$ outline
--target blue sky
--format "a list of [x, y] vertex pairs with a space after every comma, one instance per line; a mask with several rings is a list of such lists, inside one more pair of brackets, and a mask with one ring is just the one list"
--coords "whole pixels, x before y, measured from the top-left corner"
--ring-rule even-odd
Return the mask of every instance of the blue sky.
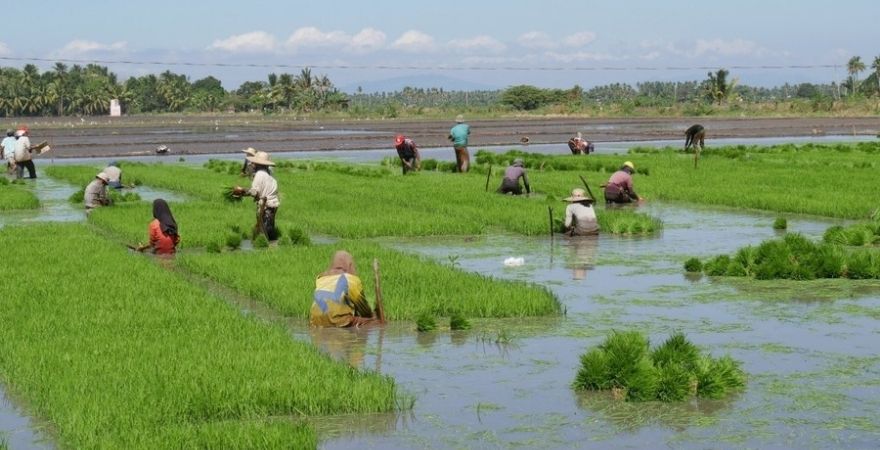
[[[708, 67], [779, 65], [842, 65], [856, 54], [869, 66], [880, 53], [880, 2], [870, 0], [789, 2], [742, 0], [737, 2], [683, 1], [581, 1], [559, 0], [492, 2], [450, 0], [426, 2], [408, 1], [227, 1], [160, 1], [138, 2], [93, 0], [78, 2], [46, 1], [16, 3], [16, 20], [5, 20], [0, 35], [0, 56], [11, 58], [51, 58], [241, 64], [279, 64], [325, 66], [312, 72], [326, 74], [338, 86], [352, 86], [395, 77], [449, 79], [496, 87], [521, 84], [555, 87], [655, 80], [693, 80], [705, 78]], [[296, 68], [212, 67], [107, 64], [122, 77], [170, 70], [198, 78], [212, 73], [232, 89], [245, 80], [263, 80], [270, 71], [299, 72]], [[745, 84], [772, 85], [784, 82], [828, 82], [845, 77], [844, 69], [812, 68], [808, 69], [731, 69], [732, 74]], [[419, 69], [380, 69], [376, 66], [413, 66]], [[0, 65], [22, 66], [25, 61], [3, 60]], [[462, 70], [463, 66], [495, 70]], [[512, 70], [508, 68], [538, 68], [546, 70]], [[689, 70], [662, 70], [669, 67], [683, 67]], [[354, 65], [364, 69], [342, 69]]]

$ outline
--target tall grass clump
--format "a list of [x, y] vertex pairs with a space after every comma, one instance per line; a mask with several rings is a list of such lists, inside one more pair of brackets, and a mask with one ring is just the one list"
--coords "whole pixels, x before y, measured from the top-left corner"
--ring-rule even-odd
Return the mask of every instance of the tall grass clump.
[[639, 331], [613, 332], [607, 336], [604, 342], [581, 356], [581, 365], [574, 382], [575, 389], [596, 390], [610, 390], [617, 396], [632, 401], [681, 401], [693, 396], [717, 398], [745, 385], [745, 375], [737, 362], [727, 357], [716, 359], [704, 354], [681, 333], [675, 333], [659, 346], [651, 350], [648, 339]]
[[772, 226], [774, 230], [780, 230], [778, 231], [786, 230], [788, 225], [787, 220], [785, 217], [780, 216], [775, 219]]
[[5, 180], [7, 185], [0, 188], [0, 210], [4, 211], [11, 210], [35, 209], [40, 207], [40, 202], [34, 193], [29, 190], [19, 186], [14, 185], [10, 185], [6, 178], [0, 176], [0, 180]]
[[[23, 283], [0, 283], [0, 370], [7, 391], [32, 407], [31, 414], [51, 425], [59, 448], [316, 448], [316, 433], [300, 421], [307, 416], [374, 413], [394, 411], [397, 391], [391, 378], [338, 363], [308, 344], [291, 339], [285, 329], [240, 313], [239, 308], [155, 264], [151, 260], [95, 235], [83, 224], [41, 224], [9, 228], [0, 233], [0, 259], [25, 267], [40, 267], [41, 275]], [[116, 286], [112, 295], [94, 295], [109, 285]], [[337, 395], [339, 386], [345, 386], [345, 396]], [[34, 292], [39, 292], [40, 301], [34, 301]]]
[[840, 226], [833, 226], [828, 228], [823, 235], [823, 241], [835, 244], [851, 246], [877, 246], [880, 242], [880, 220], [872, 220], [865, 222], [857, 223], [846, 227]]
[[662, 230], [662, 223], [659, 219], [645, 214], [623, 209], [605, 209], [597, 213], [597, 221], [602, 232], [623, 235], [630, 235], [651, 234]]

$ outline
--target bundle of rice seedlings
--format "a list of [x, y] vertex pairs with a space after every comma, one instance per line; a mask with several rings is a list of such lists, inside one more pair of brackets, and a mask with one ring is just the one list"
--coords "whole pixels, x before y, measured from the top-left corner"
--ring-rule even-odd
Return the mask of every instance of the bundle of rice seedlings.
[[235, 195], [235, 189], [234, 185], [229, 187], [224, 187], [221, 192], [222, 197], [229, 202], [237, 202], [242, 200], [242, 195]]
[[268, 248], [269, 244], [267, 237], [263, 234], [260, 234], [253, 239], [253, 247], [256, 249], [261, 249]]
[[290, 244], [295, 245], [301, 245], [305, 246], [312, 245], [309, 236], [301, 228], [295, 227], [291, 227], [288, 233], [288, 240]]
[[695, 273], [702, 272], [703, 268], [702, 262], [697, 257], [693, 257], [684, 262], [684, 267], [685, 271], [689, 273]]
[[714, 276], [721, 276], [725, 275], [728, 267], [730, 263], [730, 257], [726, 255], [719, 255], [714, 258], [710, 259], [704, 266], [704, 270], [707, 275]]
[[221, 253], [222, 247], [220, 243], [216, 242], [210, 242], [206, 247], [206, 251], [209, 253]]
[[773, 225], [773, 229], [776, 230], [786, 230], [787, 228], [787, 219], [784, 217], [778, 217], [774, 220]]
[[234, 250], [240, 248], [242, 240], [241, 234], [232, 232], [228, 234], [226, 238], [226, 245], [229, 249]]
[[459, 313], [454, 313], [450, 318], [450, 330], [466, 330], [471, 328], [471, 324], [464, 316]]
[[423, 313], [418, 316], [416, 321], [417, 327], [417, 331], [422, 332], [432, 331], [432, 330], [436, 329], [436, 321], [434, 317], [428, 313]]
[[655, 365], [661, 366], [670, 365], [679, 365], [688, 370], [692, 370], [699, 358], [700, 353], [698, 348], [694, 344], [687, 340], [686, 336], [680, 332], [675, 332], [662, 344], [654, 349], [651, 354], [651, 358]]

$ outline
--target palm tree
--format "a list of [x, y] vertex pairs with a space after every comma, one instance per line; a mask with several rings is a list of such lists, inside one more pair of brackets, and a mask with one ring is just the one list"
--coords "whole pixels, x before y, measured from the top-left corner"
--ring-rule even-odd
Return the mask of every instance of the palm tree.
[[57, 115], [61, 116], [65, 113], [64, 102], [66, 97], [67, 85], [67, 66], [60, 62], [56, 62], [53, 68], [55, 81], [55, 89], [57, 105]]
[[858, 78], [858, 74], [866, 69], [865, 64], [861, 61], [860, 56], [854, 56], [847, 62], [847, 70], [851, 77], [853, 82], [852, 90], [853, 94], [857, 91], [859, 82]]
[[873, 70], [874, 68], [874, 74], [877, 82], [878, 90], [878, 95], [880, 95], [880, 56], [876, 56], [873, 61], [871, 67]]

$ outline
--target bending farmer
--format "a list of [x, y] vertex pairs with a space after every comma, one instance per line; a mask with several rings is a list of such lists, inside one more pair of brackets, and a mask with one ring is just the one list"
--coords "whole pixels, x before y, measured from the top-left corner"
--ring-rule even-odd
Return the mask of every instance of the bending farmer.
[[106, 188], [109, 181], [108, 175], [103, 172], [99, 172], [96, 176], [86, 187], [84, 193], [84, 203], [87, 213], [96, 208], [109, 205], [110, 203]]
[[149, 248], [154, 254], [165, 255], [173, 255], [180, 240], [176, 222], [165, 199], [156, 199], [153, 203], [153, 219], [148, 226], [149, 244], [139, 244], [136, 250], [143, 251]]
[[684, 150], [687, 150], [692, 147], [696, 150], [698, 145], [701, 151], [704, 147], [705, 130], [703, 126], [699, 124], [695, 124], [688, 128], [685, 133], [686, 139], [685, 143]]
[[621, 169], [612, 174], [605, 187], [604, 193], [605, 199], [607, 204], [621, 204], [630, 203], [634, 201], [641, 201], [644, 199], [637, 195], [633, 187], [632, 175], [634, 172], [634, 166], [632, 162], [626, 160]]
[[584, 189], [576, 188], [571, 191], [571, 196], [563, 199], [569, 203], [565, 211], [565, 219], [564, 224], [567, 232], [573, 236], [582, 236], [598, 234], [599, 228], [596, 215], [592, 205], [594, 201], [592, 198], [586, 197]]
[[420, 155], [417, 147], [413, 140], [403, 135], [398, 134], [395, 138], [395, 147], [401, 161], [402, 169], [404, 175], [409, 172], [420, 170]]
[[451, 128], [448, 138], [453, 144], [458, 172], [467, 172], [469, 168], [468, 140], [470, 132], [470, 126], [464, 122], [464, 117], [460, 114], [456, 118], [456, 125]]
[[591, 153], [595, 151], [593, 144], [582, 137], [582, 133], [578, 132], [576, 137], [571, 138], [568, 142], [568, 145], [572, 153], [576, 155], [579, 154], [587, 154]]
[[374, 315], [364, 295], [362, 281], [357, 275], [354, 259], [347, 251], [341, 250], [335, 253], [327, 270], [317, 276], [314, 299], [310, 312], [310, 325], [320, 327], [344, 327], [357, 326], [374, 320]]
[[511, 165], [505, 171], [504, 177], [500, 186], [497, 191], [498, 193], [505, 194], [522, 195], [522, 186], [518, 183], [521, 177], [527, 194], [530, 194], [530, 186], [526, 172], [523, 166], [525, 162], [520, 158], [516, 158]]
[[275, 218], [277, 209], [280, 205], [277, 182], [269, 172], [269, 168], [275, 164], [269, 158], [268, 152], [256, 151], [254, 156], [247, 156], [247, 160], [254, 166], [254, 176], [250, 189], [246, 190], [237, 185], [232, 192], [236, 195], [246, 195], [254, 197], [254, 201], [258, 204], [256, 229], [265, 236], [270, 242], [279, 239], [275, 224]]

